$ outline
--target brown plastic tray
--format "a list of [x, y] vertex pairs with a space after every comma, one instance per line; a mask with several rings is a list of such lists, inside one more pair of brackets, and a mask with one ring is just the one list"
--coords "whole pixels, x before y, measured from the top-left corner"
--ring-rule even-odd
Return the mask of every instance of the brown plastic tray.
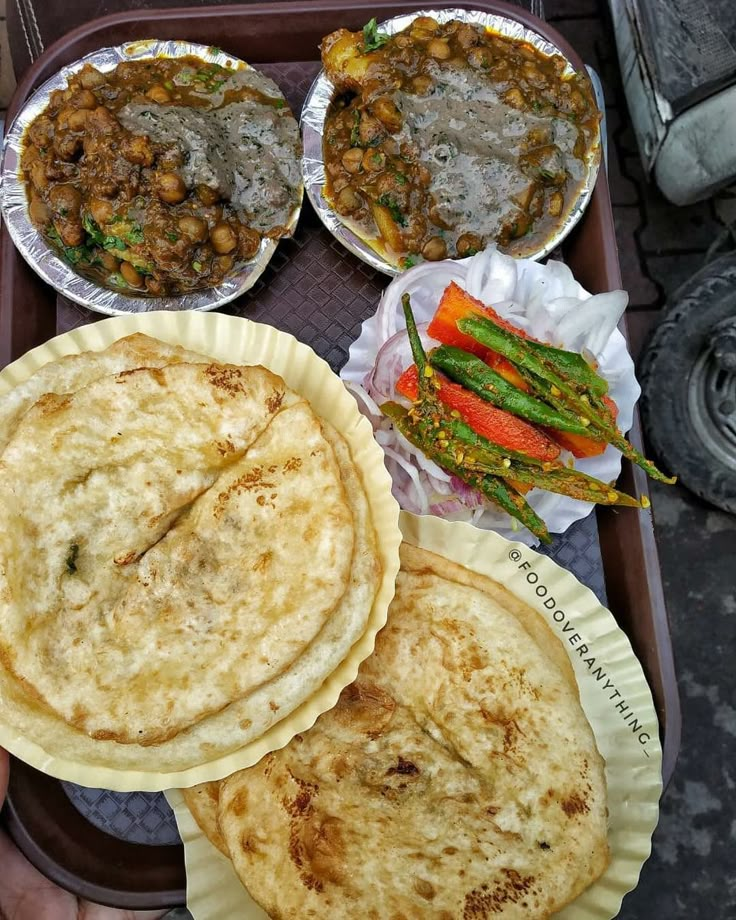
[[[134, 798], [62, 784], [16, 761], [12, 766], [5, 823], [16, 842], [33, 863], [55, 881], [89, 899], [126, 908], [163, 908], [185, 902], [185, 880], [181, 845], [172, 844], [166, 804], [161, 797], [132, 794]], [[57, 41], [33, 65], [19, 83], [8, 114], [8, 123], [33, 89], [62, 66], [100, 47], [148, 37], [185, 39], [215, 45], [258, 66], [280, 83], [296, 114], [318, 69], [318, 45], [323, 36], [338, 27], [359, 28], [374, 15], [380, 20], [413, 9], [462, 5], [445, 2], [369, 2], [365, 0], [300, 1], [211, 8], [127, 11], [86, 23]], [[601, 509], [557, 539], [549, 554], [572, 571], [604, 600], [630, 638], [652, 688], [662, 732], [664, 783], [671, 778], [680, 742], [681, 716], [656, 546], [650, 514]], [[370, 316], [388, 279], [360, 262], [330, 237], [306, 202], [295, 239], [281, 242], [273, 261], [254, 289], [223, 310], [284, 328], [312, 346], [336, 370], [341, 367], [364, 319]], [[0, 367], [56, 334], [101, 318], [57, 295], [37, 277], [16, 252], [4, 228], [0, 237]], [[621, 287], [614, 227], [605, 172], [602, 168], [588, 211], [563, 247], [563, 255], [580, 282], [593, 293]], [[470, 6], [516, 18], [553, 40], [579, 69], [584, 63], [556, 30], [517, 7], [487, 0]], [[624, 461], [622, 486], [640, 496], [649, 491], [644, 473]], [[641, 442], [638, 414], [631, 435], [635, 443]]]

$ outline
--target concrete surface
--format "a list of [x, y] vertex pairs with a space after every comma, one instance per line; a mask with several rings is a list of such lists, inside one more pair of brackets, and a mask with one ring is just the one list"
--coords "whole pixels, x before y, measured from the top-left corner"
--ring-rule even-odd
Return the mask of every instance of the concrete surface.
[[705, 506], [683, 489], [654, 485], [653, 504], [665, 590], [671, 622], [683, 711], [683, 738], [679, 762], [672, 784], [663, 799], [660, 823], [654, 838], [653, 854], [643, 870], [639, 887], [626, 898], [620, 917], [632, 920], [731, 920], [736, 916], [736, 862], [733, 855], [736, 836], [736, 815], [734, 808], [736, 781], [736, 700], [733, 655], [736, 644], [736, 517]]

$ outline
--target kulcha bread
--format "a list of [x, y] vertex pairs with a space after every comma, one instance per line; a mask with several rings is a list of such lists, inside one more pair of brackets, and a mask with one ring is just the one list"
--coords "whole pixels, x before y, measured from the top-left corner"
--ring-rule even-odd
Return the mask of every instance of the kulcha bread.
[[23, 414], [45, 393], [72, 393], [91, 383], [100, 377], [142, 367], [160, 367], [168, 364], [186, 362], [201, 362], [210, 363], [210, 359], [177, 346], [173, 346], [140, 332], [120, 339], [101, 351], [85, 351], [78, 354], [67, 355], [44, 365], [28, 378], [0, 398], [0, 452], [4, 448]]
[[569, 673], [555, 664], [557, 639], [541, 620], [534, 639], [525, 624], [532, 611], [521, 617], [507, 608], [504, 589], [437, 556], [404, 544], [397, 592], [375, 650], [333, 710], [321, 716], [312, 730], [296, 736], [286, 748], [267, 755], [261, 762], [226, 779], [219, 788], [218, 827], [240, 879], [271, 917], [329, 920], [403, 918], [547, 918], [574, 899], [604, 871], [609, 861], [604, 765]]
[[[381, 572], [377, 560], [376, 536], [371, 522], [369, 507], [359, 476], [349, 461], [349, 449], [345, 441], [329, 424], [322, 422], [323, 433], [334, 449], [342, 470], [343, 482], [355, 515], [356, 543], [353, 558], [351, 584], [342, 605], [363, 608], [370, 600], [377, 587]], [[220, 781], [203, 783], [181, 791], [187, 805], [200, 828], [213, 845], [225, 855], [230, 856], [218, 823], [218, 812]], [[326, 661], [330, 669], [338, 665], [335, 648], [340, 648], [341, 635], [347, 630], [352, 643], [360, 636], [357, 628], [346, 623], [346, 618], [338, 611], [302, 659], [302, 666]], [[289, 686], [299, 679], [297, 674], [290, 673], [268, 686], [272, 697], [282, 697]]]
[[[0, 692], [5, 718], [20, 731], [47, 741], [55, 753], [98, 764], [154, 770], [182, 770], [242, 746], [288, 714], [320, 687], [364, 630], [382, 574], [366, 493], [345, 442], [278, 378], [263, 368], [181, 363], [102, 376], [73, 393], [43, 395], [19, 420], [0, 460], [0, 664]], [[57, 509], [50, 521], [46, 509]]]
[[197, 824], [211, 843], [224, 855], [230, 857], [223, 837], [219, 829], [217, 813], [218, 814], [220, 781], [202, 783], [181, 791], [186, 804], [193, 816]]

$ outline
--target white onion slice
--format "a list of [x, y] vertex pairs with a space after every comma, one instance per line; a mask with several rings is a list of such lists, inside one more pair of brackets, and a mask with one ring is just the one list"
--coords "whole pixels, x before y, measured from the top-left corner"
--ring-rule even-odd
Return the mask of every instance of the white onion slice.
[[419, 472], [410, 460], [409, 460], [390, 447], [382, 445], [385, 454], [397, 463], [399, 467], [405, 471], [413, 483], [418, 502], [420, 513], [427, 513], [429, 509], [429, 501], [426, 492], [422, 486], [419, 476]]
[[345, 383], [346, 387], [356, 400], [363, 413], [374, 423], [374, 428], [376, 423], [380, 422], [383, 416], [378, 406], [365, 389], [350, 383]]
[[[413, 363], [410, 345], [406, 329], [404, 328], [394, 334], [379, 347], [373, 367], [365, 379], [365, 387], [373, 398], [385, 401], [400, 398], [396, 392], [395, 385], [402, 372]], [[417, 328], [425, 350], [433, 347], [435, 343], [430, 339], [427, 333], [428, 323], [421, 323]]]
[[568, 311], [558, 324], [557, 333], [560, 340], [570, 349], [580, 351], [584, 348], [597, 355], [601, 352], [620, 320], [628, 303], [628, 295], [623, 289], [591, 296], [581, 308], [581, 305]]

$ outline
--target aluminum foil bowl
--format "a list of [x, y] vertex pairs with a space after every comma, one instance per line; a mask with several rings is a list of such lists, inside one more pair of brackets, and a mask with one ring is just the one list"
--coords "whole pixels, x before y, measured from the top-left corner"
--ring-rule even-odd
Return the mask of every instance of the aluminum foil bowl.
[[[2, 215], [12, 239], [20, 253], [41, 278], [66, 297], [97, 312], [110, 315], [166, 310], [213, 310], [231, 301], [252, 287], [265, 269], [277, 246], [277, 241], [263, 238], [257, 255], [246, 263], [237, 263], [231, 274], [217, 287], [176, 296], [164, 297], [133, 296], [106, 288], [78, 274], [51, 246], [30, 219], [25, 183], [19, 169], [25, 132], [34, 119], [47, 107], [52, 91], [67, 88], [69, 78], [88, 63], [103, 72], [112, 71], [120, 62], [161, 57], [181, 57], [189, 55], [233, 69], [249, 68], [248, 64], [215, 48], [182, 41], [164, 41], [148, 39], [96, 51], [65, 67], [38, 88], [19, 112], [6, 134], [0, 164], [0, 204]], [[300, 213], [303, 191], [300, 187], [298, 203], [288, 221], [289, 236], [294, 233]]]
[[[300, 119], [304, 151], [302, 163], [304, 185], [310, 201], [326, 228], [348, 249], [369, 265], [386, 274], [394, 276], [400, 274], [402, 270], [385, 259], [344, 222], [324, 196], [325, 172], [322, 143], [327, 112], [336, 94], [336, 88], [323, 70], [315, 80], [306, 98]], [[513, 19], [476, 10], [448, 9], [444, 10], [422, 10], [394, 17], [379, 24], [379, 31], [392, 35], [402, 31], [416, 18], [429, 15], [442, 24], [454, 19], [483, 26], [509, 38], [528, 42], [544, 54], [562, 57], [567, 63], [562, 75], [573, 75], [576, 70], [559, 48], [539, 34]], [[579, 195], [552, 236], [538, 250], [522, 253], [525, 258], [539, 260], [550, 254], [567, 235], [583, 214], [594, 189], [601, 157], [601, 137], [599, 129], [589, 148], [586, 159], [587, 177]]]

